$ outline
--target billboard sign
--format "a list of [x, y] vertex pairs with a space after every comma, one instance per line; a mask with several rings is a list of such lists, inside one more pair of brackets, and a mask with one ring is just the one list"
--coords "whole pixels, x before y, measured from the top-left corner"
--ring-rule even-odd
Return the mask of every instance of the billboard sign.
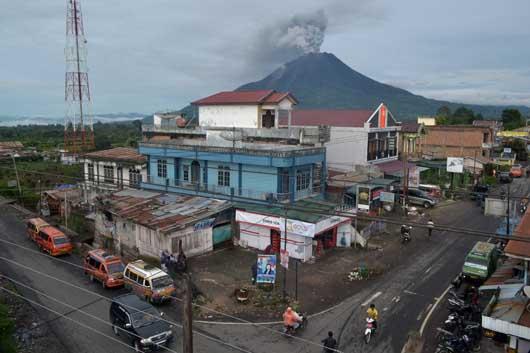
[[275, 283], [276, 269], [276, 255], [258, 255], [257, 262], [257, 274], [256, 283], [264, 283], [273, 284]]
[[370, 188], [365, 186], [358, 186], [357, 191], [357, 205], [358, 209], [360, 209], [369, 210], [370, 206]]
[[408, 186], [411, 187], [419, 187], [420, 181], [420, 172], [419, 168], [415, 167], [410, 169], [409, 168], [408, 181]]
[[391, 192], [381, 192], [380, 195], [380, 200], [381, 202], [385, 202], [394, 203], [395, 201], [395, 194]]
[[454, 173], [463, 173], [464, 162], [463, 158], [449, 157], [447, 159], [447, 172]]

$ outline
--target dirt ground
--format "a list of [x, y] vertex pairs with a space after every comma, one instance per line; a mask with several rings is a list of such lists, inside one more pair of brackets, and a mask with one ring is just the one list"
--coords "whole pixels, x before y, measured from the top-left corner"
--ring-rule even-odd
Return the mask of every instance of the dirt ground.
[[[40, 318], [37, 312], [28, 302], [9, 293], [0, 289], [0, 302], [8, 306], [9, 310], [9, 316], [14, 319], [16, 328], [14, 335], [15, 341], [18, 347], [17, 353], [38, 353], [59, 352], [66, 351], [65, 348], [45, 321]], [[0, 287], [12, 291], [17, 292], [16, 288], [0, 275]], [[2, 351], [0, 346], [0, 352]]]
[[[423, 241], [401, 244], [397, 226], [391, 226], [384, 232], [370, 237], [368, 248], [337, 248], [329, 250], [314, 263], [299, 263], [297, 276], [295, 262], [291, 259], [287, 276], [287, 301], [283, 301], [283, 268], [278, 267], [275, 287], [272, 290], [251, 285], [251, 266], [256, 261], [257, 251], [235, 247], [229, 247], [189, 260], [189, 269], [194, 283], [202, 293], [201, 303], [209, 308], [248, 319], [264, 321], [278, 320], [278, 312], [283, 311], [287, 303], [310, 314], [314, 314], [337, 304], [360, 290], [384, 273], [399, 265], [401, 260], [418, 250]], [[360, 280], [349, 280], [348, 275], [355, 268], [366, 268], [369, 274], [368, 278]], [[240, 288], [246, 288], [249, 292], [249, 301], [244, 304], [238, 303], [233, 292]], [[203, 309], [198, 313], [200, 317], [212, 320], [230, 321], [229, 319]], [[425, 230], [417, 230], [419, 239], [426, 240]], [[296, 288], [296, 276], [298, 280], [298, 288]]]

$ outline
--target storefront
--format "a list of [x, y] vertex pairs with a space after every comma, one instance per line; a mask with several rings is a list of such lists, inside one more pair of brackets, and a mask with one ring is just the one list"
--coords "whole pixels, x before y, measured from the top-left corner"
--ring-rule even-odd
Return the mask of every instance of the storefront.
[[290, 217], [289, 212], [286, 220], [277, 209], [269, 209], [265, 212], [255, 209], [245, 207], [245, 209], [236, 209], [236, 221], [239, 225], [239, 242], [240, 246], [276, 253], [284, 249], [288, 251], [290, 257], [306, 261], [321, 254], [324, 250], [337, 247], [348, 247], [351, 243], [353, 230], [350, 218], [337, 216], [319, 217], [312, 215], [305, 220], [302, 212], [296, 212], [300, 217], [298, 219]]

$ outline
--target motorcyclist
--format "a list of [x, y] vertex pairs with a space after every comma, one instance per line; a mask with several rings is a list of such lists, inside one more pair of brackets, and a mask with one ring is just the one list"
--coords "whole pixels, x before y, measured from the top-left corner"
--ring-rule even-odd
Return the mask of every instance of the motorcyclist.
[[370, 304], [370, 306], [367, 311], [368, 318], [372, 319], [373, 321], [373, 327], [375, 331], [377, 329], [378, 311], [375, 306], [375, 304]]
[[287, 330], [291, 329], [296, 330], [300, 325], [300, 321], [301, 323], [302, 319], [296, 311], [295, 311], [290, 307], [289, 306], [283, 314], [283, 319], [284, 325]]
[[324, 347], [324, 353], [329, 353], [335, 351], [335, 350], [337, 346], [337, 342], [333, 336], [333, 332], [331, 331], [328, 332], [328, 337], [325, 339], [321, 341]]

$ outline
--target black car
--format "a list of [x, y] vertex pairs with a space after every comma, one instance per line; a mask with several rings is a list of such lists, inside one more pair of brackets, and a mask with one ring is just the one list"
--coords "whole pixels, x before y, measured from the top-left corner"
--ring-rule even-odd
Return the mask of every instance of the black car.
[[499, 182], [502, 183], [511, 183], [512, 181], [512, 177], [509, 172], [500, 172], [499, 175]]
[[161, 319], [162, 314], [157, 311], [152, 305], [147, 302], [142, 300], [134, 294], [127, 294], [113, 298], [110, 310], [110, 319], [114, 333], [129, 342], [134, 347], [136, 352], [145, 352], [159, 349], [170, 341], [173, 335], [169, 324]]

